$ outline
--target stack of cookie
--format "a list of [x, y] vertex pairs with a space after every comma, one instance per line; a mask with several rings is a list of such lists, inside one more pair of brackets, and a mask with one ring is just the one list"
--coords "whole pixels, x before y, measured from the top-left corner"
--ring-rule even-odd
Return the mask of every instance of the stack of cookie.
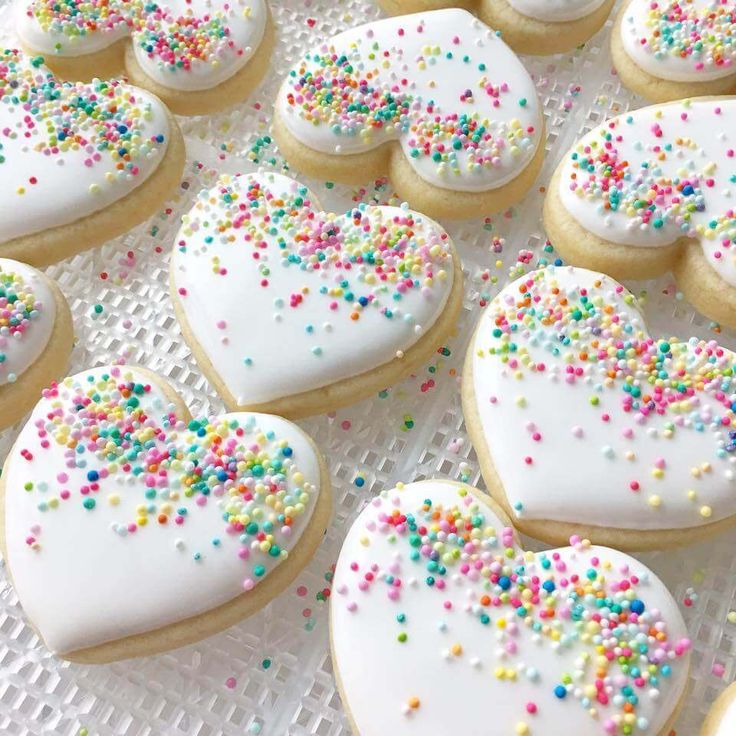
[[[550, 55], [586, 42], [607, 20], [614, 0], [378, 0], [389, 16], [323, 40], [281, 75], [273, 107], [273, 136], [292, 171], [224, 175], [198, 194], [170, 247], [170, 297], [183, 341], [228, 414], [194, 418], [172, 385], [142, 366], [107, 365], [63, 377], [73, 348], [72, 314], [59, 286], [38, 270], [119, 236], [157, 212], [178, 188], [187, 155], [176, 115], [209, 115], [247, 99], [271, 65], [276, 30], [265, 0], [171, 3], [23, 0], [17, 10], [18, 49], [0, 53], [0, 166], [9, 170], [0, 183], [0, 430], [31, 414], [17, 434], [0, 479], [0, 545], [24, 611], [50, 651], [68, 660], [99, 663], [160, 652], [210, 636], [260, 609], [287, 587], [311, 558], [331, 523], [331, 474], [316, 444], [293, 420], [354, 404], [418, 371], [456, 329], [465, 294], [462, 262], [442, 220], [488, 217], [520, 201], [539, 179], [547, 150], [544, 113], [534, 81], [515, 52]], [[512, 279], [487, 306], [469, 339], [462, 384], [462, 410], [488, 492], [444, 479], [399, 484], [371, 500], [347, 532], [335, 572], [330, 637], [336, 678], [350, 723], [361, 736], [462, 733], [527, 736], [669, 734], [685, 695], [692, 647], [676, 602], [661, 580], [627, 552], [671, 547], [710, 538], [736, 520], [736, 355], [713, 340], [651, 336], [635, 298], [619, 281], [672, 273], [692, 306], [724, 326], [736, 328], [736, 101], [725, 94], [736, 91], [736, 8], [732, 0], [628, 1], [621, 6], [611, 32], [611, 54], [622, 83], [657, 104], [614, 117], [580, 138], [546, 182], [543, 223], [562, 260]], [[303, 177], [355, 184], [387, 176], [403, 204], [356, 204], [345, 213], [324, 209]], [[725, 694], [704, 726], [706, 736], [731, 734], [735, 712]], [[518, 532], [558, 547], [542, 553], [524, 550]]]

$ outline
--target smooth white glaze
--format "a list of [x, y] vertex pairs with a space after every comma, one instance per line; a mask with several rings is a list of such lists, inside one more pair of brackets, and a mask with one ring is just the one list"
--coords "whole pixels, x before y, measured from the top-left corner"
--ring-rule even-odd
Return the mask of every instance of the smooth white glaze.
[[[736, 74], [736, 40], [734, 33], [736, 18], [731, 0], [631, 0], [625, 11], [620, 28], [620, 35], [625, 51], [638, 66], [646, 72], [658, 78], [678, 82], [705, 82]], [[732, 22], [725, 21], [720, 27], [708, 28], [703, 21], [720, 8], [730, 15]], [[691, 51], [683, 50], [692, 43]], [[687, 18], [680, 16], [687, 12]]]
[[[706, 382], [705, 388], [659, 412], [643, 398], [651, 393], [650, 377], [635, 354], [626, 368], [642, 395], [642, 408], [623, 408], [628, 395], [622, 375], [612, 381], [607, 372], [615, 370], [611, 361], [592, 359], [613, 345], [615, 359], [618, 340], [649, 339], [645, 324], [632, 296], [612, 278], [572, 267], [550, 267], [522, 277], [508, 286], [486, 307], [472, 346], [474, 395], [484, 439], [509, 503], [518, 517], [640, 530], [689, 528], [736, 514], [736, 453], [728, 449], [734, 414], [722, 405], [736, 399], [736, 387], [729, 378]], [[516, 324], [515, 352], [502, 361], [503, 338], [494, 335], [499, 315], [518, 314], [519, 286], [527, 284], [539, 310], [557, 287], [570, 303], [578, 304], [581, 287], [597, 300], [596, 313], [575, 323], [552, 320], [545, 326]], [[683, 369], [682, 381], [702, 381], [701, 371], [710, 368], [704, 349], [718, 350], [725, 371], [734, 365], [734, 354], [709, 342], [668, 340], [674, 357], [661, 366], [670, 378]], [[615, 324], [606, 324], [606, 308], [615, 316]], [[583, 351], [591, 360], [577, 359]]]
[[[315, 151], [332, 154], [348, 154], [369, 151], [390, 140], [399, 140], [410, 164], [421, 178], [436, 186], [457, 191], [481, 191], [500, 187], [515, 178], [530, 162], [540, 144], [543, 118], [533, 82], [519, 59], [495, 32], [464, 10], [446, 9], [380, 20], [348, 30], [317, 46], [293, 70], [297, 76], [287, 76], [279, 94], [277, 105], [282, 122], [297, 139]], [[347, 54], [357, 75], [362, 79], [371, 71], [371, 85], [409, 104], [409, 113], [400, 120], [370, 129], [354, 121], [346, 122], [343, 130], [336, 132], [327, 116], [317, 124], [303, 110], [301, 102], [290, 104], [289, 95], [293, 94], [301, 76], [298, 71], [301, 66], [318, 76], [325, 70], [312, 57], [326, 54]], [[501, 146], [495, 163], [475, 164], [485, 152], [469, 152], [465, 146], [454, 152], [457, 161], [436, 162], [431, 155], [411, 156], [417, 129], [440, 117], [464, 114], [484, 123], [484, 127]], [[453, 138], [449, 134], [432, 139], [435, 143], [441, 139], [448, 152], [452, 150]], [[519, 122], [518, 135], [509, 133], [515, 121]], [[391, 62], [381, 54], [388, 51]], [[323, 108], [319, 114], [328, 116]]]
[[507, 0], [510, 6], [522, 14], [541, 21], [558, 22], [578, 20], [592, 13], [600, 7], [606, 0]]
[[[309, 189], [284, 175], [261, 173], [254, 175], [222, 178], [217, 186], [201, 193], [193, 209], [185, 216], [172, 253], [172, 282], [193, 337], [240, 406], [252, 405], [326, 386], [342, 379], [370, 371], [390, 361], [417, 342], [442, 314], [453, 285], [453, 264], [449, 237], [439, 225], [405, 208], [360, 206], [343, 215], [321, 212]], [[346, 270], [347, 253], [359, 254], [388, 237], [377, 235], [384, 227], [388, 233], [398, 232], [393, 219], [412, 218], [411, 237], [402, 237], [407, 261], [416, 262], [418, 270], [411, 274], [417, 285], [399, 294], [394, 280], [382, 281], [379, 270], [369, 263], [354, 263]], [[253, 182], [275, 199], [261, 209], [246, 208], [254, 217], [245, 223], [238, 218]], [[360, 214], [360, 226], [354, 226], [354, 213]], [[281, 208], [292, 214], [280, 217], [276, 214]], [[340, 294], [353, 293], [349, 302]], [[370, 300], [361, 308], [360, 298]], [[326, 258], [316, 262], [317, 252]]]
[[[3, 160], [0, 164], [0, 243], [71, 223], [100, 211], [124, 197], [146, 180], [162, 162], [167, 149], [170, 133], [167, 111], [157, 98], [138, 88], [114, 84], [114, 98], [108, 99], [117, 109], [109, 114], [110, 125], [124, 124], [134, 131], [133, 140], [125, 143], [126, 154], [135, 170], [119, 169], [120, 157], [116, 151], [99, 150], [106, 133], [102, 126], [79, 111], [83, 105], [72, 105], [73, 113], [60, 114], [60, 104], [78, 98], [89, 101], [97, 98], [97, 104], [106, 109], [113, 109], [106, 97], [100, 99], [100, 90], [111, 88], [104, 83], [76, 84], [58, 82], [45, 66], [32, 66], [30, 56], [7, 51], [0, 54], [0, 106], [0, 141]], [[21, 92], [33, 100], [35, 113], [30, 115], [26, 103], [19, 103], [16, 98]], [[58, 131], [69, 129], [68, 140], [78, 140], [79, 144], [58, 141]], [[52, 84], [60, 89], [61, 102], [50, 98], [48, 92]]]
[[[225, 81], [246, 65], [256, 52], [263, 37], [268, 17], [267, 0], [230, 0], [226, 3], [219, 3], [212, 0], [169, 0], [149, 11], [140, 0], [111, 5], [116, 13], [114, 21], [99, 30], [72, 35], [59, 24], [44, 30], [33, 12], [35, 2], [20, 0], [17, 12], [17, 31], [24, 44], [36, 52], [63, 57], [74, 57], [101, 51], [127, 35], [131, 36], [136, 58], [143, 71], [155, 81], [168, 88], [184, 91], [207, 90]], [[189, 70], [167, 63], [157, 54], [148, 52], [146, 48], [152, 38], [163, 37], [172, 32], [184, 32], [177, 19], [201, 19], [206, 29], [208, 22], [204, 19], [213, 17], [225, 25], [228, 42], [216, 45], [209, 59], [195, 59]], [[158, 7], [171, 14], [166, 21], [160, 22]]]
[[[593, 717], [581, 701], [581, 690], [595, 680], [595, 646], [575, 636], [575, 627], [563, 605], [564, 598], [557, 600], [554, 623], [561, 623], [563, 634], [558, 642], [533, 631], [511, 605], [481, 607], [480, 597], [503, 592], [492, 583], [486, 586], [485, 577], [461, 572], [461, 564], [473, 565], [462, 551], [444, 576], [434, 573], [434, 587], [427, 585], [427, 559], [412, 560], [408, 534], [390, 533], [380, 514], [412, 514], [424, 525], [422, 507], [426, 499], [445, 512], [458, 506], [468, 515], [460, 484], [431, 479], [388, 491], [369, 502], [349, 530], [336, 565], [331, 602], [331, 632], [334, 664], [348, 712], [359, 736], [421, 736], [429, 734], [463, 734], [467, 736], [506, 736], [511, 733], [538, 736], [601, 736], [616, 733], [609, 722], [621, 708], [611, 696], [609, 706], [593, 701], [598, 713]], [[650, 614], [665, 623], [668, 640], [673, 645], [687, 636], [683, 619], [663, 583], [640, 562], [622, 553], [601, 547], [569, 547], [522, 559], [527, 574], [550, 579], [541, 562], [544, 555], [552, 562], [557, 588], [574, 573], [584, 579], [595, 557], [612, 566], [604, 571], [608, 585], [634, 573], [641, 578], [635, 590]], [[647, 687], [638, 690], [637, 724], [649, 723], [631, 733], [658, 735], [683, 694], [687, 682], [689, 654], [685, 653], [671, 660], [672, 674], [663, 678], [656, 694]], [[472, 513], [483, 516], [481, 539], [488, 540], [482, 554], [493, 558], [505, 552], [511, 533], [488, 506], [477, 502], [480, 507]], [[563, 700], [553, 694], [563, 675], [583, 670]], [[605, 680], [607, 688], [619, 679], [616, 666]], [[478, 619], [482, 610], [491, 617], [486, 625]], [[406, 707], [409, 698], [418, 698], [419, 707]], [[365, 587], [365, 575], [372, 575], [375, 581]], [[529, 702], [538, 708], [535, 714], [527, 712]], [[484, 534], [488, 526], [496, 531], [494, 537]], [[401, 633], [408, 635], [404, 643], [397, 639]], [[519, 564], [512, 555], [507, 564]]]
[[[736, 732], [736, 699], [732, 699], [723, 714], [720, 721], [713, 732], [713, 736], [733, 736]], [[731, 686], [730, 690], [733, 691], [735, 687]]]
[[[11, 326], [7, 324], [3, 325], [3, 315], [9, 307], [0, 307], [0, 355], [4, 357], [0, 369], [0, 386], [7, 384], [12, 375], [13, 381], [22, 375], [43, 353], [53, 332], [56, 314], [56, 301], [45, 279], [40, 272], [31, 267], [16, 261], [0, 258], [0, 289], [7, 290], [8, 276], [13, 275], [13, 282], [18, 277], [22, 280], [21, 288], [33, 294], [35, 306], [31, 315], [25, 322], [22, 332], [18, 331], [11, 334]], [[13, 292], [18, 295], [18, 288], [14, 283]]]
[[[708, 262], [729, 285], [736, 285], [736, 245], [724, 246], [723, 241], [736, 240], [736, 185], [733, 181], [736, 143], [736, 99], [716, 98], [709, 100], [681, 101], [642, 108], [609, 120], [583, 137], [567, 155], [560, 179], [559, 192], [564, 206], [585, 229], [604, 239], [617, 243], [648, 248], [671, 244], [681, 237], [691, 237], [700, 241]], [[633, 200], [640, 197], [662, 212], [662, 227], [644, 226], [637, 210], [627, 212], [623, 206], [615, 213], [605, 207], [606, 198], [585, 192], [582, 186], [592, 175], [575, 167], [575, 157], [586, 156], [586, 147], [595, 146], [593, 155], [606, 150], [603, 135], [612, 137], [608, 154], [618, 164], [627, 161], [623, 177], [611, 185]], [[674, 191], [651, 198], [648, 194], [653, 179], [676, 191], [678, 182], [689, 182], [701, 190], [690, 197]], [[683, 218], [687, 205], [697, 207], [689, 215], [689, 221]], [[721, 219], [721, 227], [715, 232], [710, 223]], [[679, 204], [674, 201], [677, 196], [682, 200]]]
[[[94, 510], [84, 509], [79, 489], [89, 482], [87, 472], [108, 467], [88, 451], [79, 456], [56, 443], [47, 416], [58, 400], [52, 396], [42, 399], [19, 436], [5, 468], [5, 531], [9, 565], [14, 585], [25, 612], [52, 651], [64, 653], [155, 629], [212, 609], [242, 593], [244, 580], [253, 574], [254, 566], [267, 556], [254, 553], [246, 560], [237, 555], [241, 545], [237, 534], [227, 533], [222, 514], [227, 496], [212, 492], [204, 506], [182, 497], [171, 503], [188, 508], [184, 524], [159, 524], [154, 513], [147, 524], [125, 534], [125, 526], [136, 518], [136, 506], [148, 503], [143, 473], [135, 478], [119, 471], [101, 479]], [[264, 443], [271, 454], [277, 441], [285, 439], [294, 452], [286, 466], [288, 489], [294, 490], [297, 469], [305, 476], [301, 486], [312, 489], [304, 513], [295, 517], [290, 541], [281, 548], [289, 550], [297, 545], [311, 517], [320, 486], [319, 464], [308, 438], [296, 426], [280, 418], [261, 414], [228, 414], [218, 418], [276, 434]], [[149, 385], [149, 378], [128, 367], [94, 369], [68, 379], [60, 386], [60, 401], [66, 413], [72, 393], [68, 386], [116, 369], [120, 381], [130, 379]], [[151, 427], [160, 427], [171, 406], [159, 387], [140, 398]], [[167, 431], [167, 446], [186, 447], [185, 431], [178, 440]], [[38, 428], [49, 428], [49, 448], [42, 448]], [[177, 490], [175, 472], [169, 472], [169, 491]], [[280, 557], [268, 561], [265, 577], [281, 561]], [[58, 507], [41, 510], [39, 504], [50, 503], [54, 496]], [[241, 440], [247, 445], [257, 433], [254, 428]], [[68, 489], [72, 496], [66, 500], [58, 498], [62, 489]], [[158, 500], [167, 491], [159, 478]], [[21, 454], [27, 449], [33, 454], [30, 461]], [[29, 480], [34, 484], [32, 492], [24, 489]], [[113, 506], [113, 494], [120, 496]], [[36, 542], [29, 544], [29, 534]]]

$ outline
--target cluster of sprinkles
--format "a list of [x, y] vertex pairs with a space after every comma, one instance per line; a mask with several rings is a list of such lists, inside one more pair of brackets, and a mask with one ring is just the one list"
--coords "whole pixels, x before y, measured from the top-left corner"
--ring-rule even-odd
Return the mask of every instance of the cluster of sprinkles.
[[[42, 59], [31, 59], [18, 50], [0, 50], [0, 117], [6, 122], [1, 137], [27, 139], [30, 147], [43, 156], [54, 158], [62, 165], [71, 152], [84, 152], [83, 164], [87, 168], [111, 164], [102, 181], [91, 183], [89, 190], [92, 195], [99, 193], [103, 187], [126, 181], [141, 174], [142, 163], [164, 152], [166, 136], [162, 133], [150, 134], [144, 133], [144, 126], [150, 123], [152, 113], [150, 100], [139, 98], [133, 89], [114, 82], [95, 80], [89, 84], [59, 82], [42, 64]], [[31, 192], [42, 174], [33, 174], [19, 184], [15, 192], [20, 196]], [[3, 169], [18, 163], [6, 158], [0, 138], [0, 172], [5, 176], [11, 175]]]
[[[599, 128], [596, 135], [579, 143], [570, 155], [569, 180], [565, 184], [578, 198], [597, 203], [602, 218], [615, 212], [625, 215], [630, 232], [656, 231], [666, 228], [677, 235], [703, 239], [709, 243], [709, 253], [716, 262], [736, 259], [736, 208], [730, 207], [720, 212], [708, 212], [708, 198], [722, 194], [728, 199], [729, 189], [719, 192], [719, 188], [736, 184], [736, 152], [724, 140], [722, 154], [724, 163], [733, 160], [733, 171], [720, 171], [725, 166], [704, 151], [703, 144], [690, 135], [687, 126], [693, 101], [685, 100], [677, 104], [677, 121], [671, 115], [665, 119], [665, 108], [654, 109], [649, 129], [653, 142], [644, 144], [637, 138], [636, 119], [633, 115], [623, 115], [608, 121]], [[648, 156], [636, 169], [629, 160], [626, 147], [634, 144], [636, 151], [646, 151]], [[716, 104], [712, 109], [714, 128], [723, 130], [727, 123], [724, 109]], [[672, 131], [678, 124], [683, 135], [673, 135]]]
[[[432, 37], [415, 58], [410, 58], [402, 47], [402, 40], [410, 34], [420, 35], [425, 32], [424, 20], [414, 28], [398, 28], [394, 43], [383, 44], [373, 29], [365, 27], [365, 37], [343, 52], [327, 46], [301, 60], [287, 79], [286, 103], [303, 121], [328, 128], [334, 134], [337, 153], [353, 139], [369, 145], [382, 141], [387, 135], [404, 137], [409, 155], [414, 159], [425, 159], [434, 163], [439, 173], [460, 176], [465, 173], [512, 166], [535, 149], [539, 132], [533, 124], [525, 126], [517, 116], [505, 122], [479, 113], [476, 108], [479, 103], [490, 112], [501, 108], [518, 110], [519, 116], [533, 102], [518, 96], [511, 81], [494, 84], [489, 78], [487, 64], [460, 50], [461, 38], [455, 34], [442, 44]], [[472, 86], [458, 92], [456, 109], [444, 110], [431, 98], [418, 92], [413, 72], [422, 73], [436, 69], [437, 76], [464, 77], [473, 69], [477, 77]], [[441, 81], [431, 80], [426, 85], [431, 89], [441, 85]]]
[[[412, 640], [412, 621], [403, 607], [417, 585], [432, 589], [443, 612], [459, 609], [476, 619], [479, 627], [487, 629], [497, 652], [501, 652], [492, 677], [511, 684], [529, 683], [548, 689], [551, 697], [583, 707], [607, 735], [651, 733], [649, 718], [640, 713], [640, 703], [657, 699], [679, 661], [692, 648], [688, 638], [674, 640], [661, 612], [645, 599], [649, 583], [624, 564], [615, 565], [604, 557], [605, 549], [592, 550], [588, 541], [573, 537], [570, 554], [524, 552], [516, 546], [513, 529], [493, 526], [498, 522], [467, 488], [458, 488], [452, 506], [427, 498], [416, 508], [408, 509], [401, 499], [402, 483], [397, 490], [385, 493], [373, 502], [376, 512], [359, 541], [367, 549], [379, 549], [386, 544], [396, 550], [387, 566], [379, 555], [364, 562], [350, 561], [350, 577], [341, 581], [335, 591], [351, 614], [359, 614], [363, 595], [384, 595], [389, 605], [385, 615], [396, 617], [398, 646]], [[556, 652], [576, 651], [573, 667], [560, 672], [556, 682], [542, 681], [542, 673], [535, 667], [525, 638], [530, 634], [535, 649], [540, 644]], [[452, 641], [453, 628], [443, 617], [437, 626], [449, 636], [449, 646], [438, 655], [446, 659], [469, 658], [470, 666], [481, 666], [472, 642]], [[544, 700], [530, 699], [515, 726], [516, 734], [532, 734], [534, 724], [546, 716]], [[407, 717], [421, 707], [425, 692], [410, 695], [401, 706]]]
[[[172, 406], [157, 398], [152, 386], [138, 381], [123, 369], [115, 368], [108, 373], [78, 375], [44, 391], [48, 411], [34, 419], [37, 441], [33, 447], [20, 447], [20, 456], [28, 463], [29, 477], [24, 489], [37, 498], [37, 508], [44, 515], [65, 504], [77, 504], [79, 513], [93, 515], [99, 503], [121, 508], [121, 520], [113, 523], [110, 532], [124, 538], [156, 533], [156, 527], [178, 527], [184, 534], [188, 517], [214, 504], [213, 512], [222, 517], [223, 536], [205, 540], [175, 539], [175, 547], [183, 552], [188, 550], [196, 562], [204, 557], [203, 549], [221, 546], [227, 537], [238, 539], [236, 554], [244, 563], [243, 589], [250, 591], [273, 566], [287, 557], [294, 524], [309, 510], [317, 491], [297, 467], [294, 450], [285, 439], [259, 429], [251, 416], [247, 422], [232, 418], [184, 420], [175, 414]], [[48, 460], [45, 455], [52, 447], [64, 447], [65, 468], [60, 469], [53, 484], [33, 480], [33, 467]], [[42, 525], [38, 525], [25, 540], [31, 550], [41, 551]]]
[[231, 0], [199, 16], [190, 7], [180, 14], [171, 6], [142, 0], [32, 0], [25, 13], [34, 19], [42, 31], [60, 39], [55, 44], [55, 53], [72, 53], [82, 40], [93, 34], [108, 34], [116, 36], [129, 31], [135, 44], [165, 72], [190, 71], [193, 65], [200, 63], [216, 66], [227, 52], [241, 56], [244, 50], [237, 47], [231, 36], [229, 18], [234, 14], [247, 18], [252, 14], [252, 6], [243, 0]]
[[26, 339], [26, 334], [31, 330], [33, 321], [42, 317], [43, 309], [42, 303], [38, 301], [29, 285], [25, 283], [23, 276], [19, 273], [0, 267], [0, 383], [14, 383], [17, 379], [17, 374], [8, 370], [8, 362], [12, 355], [14, 343]]
[[[271, 273], [276, 267], [304, 272], [304, 285], [288, 293], [273, 294], [274, 320], [283, 321], [287, 312], [299, 313], [300, 305], [319, 298], [324, 306], [324, 320], [319, 324], [307, 321], [303, 328], [316, 339], [311, 351], [317, 358], [324, 353], [316, 334], [332, 332], [332, 321], [343, 314], [356, 323], [367, 310], [376, 310], [388, 321], [404, 320], [418, 334], [422, 329], [411, 313], [402, 309], [402, 300], [407, 293], [418, 291], [428, 298], [439, 285], [446, 284], [452, 268], [452, 258], [448, 235], [442, 229], [425, 227], [418, 215], [405, 208], [388, 215], [382, 210], [360, 204], [343, 215], [321, 212], [314, 207], [307, 189], [295, 183], [285, 191], [258, 177], [223, 178], [215, 189], [202, 192], [192, 213], [183, 217], [182, 239], [176, 244], [183, 253], [188, 247], [187, 237], [205, 233], [204, 244], [240, 249], [255, 261], [260, 275], [260, 288], [271, 289]], [[211, 271], [225, 279], [230, 278], [216, 251], [209, 256]], [[312, 274], [318, 272], [328, 273], [331, 277], [315, 289]], [[258, 356], [244, 356], [244, 364], [253, 365]], [[179, 287], [179, 296], [186, 299], [187, 287]], [[228, 325], [219, 321], [214, 327], [224, 331]]]
[[[493, 302], [493, 329], [483, 334], [479, 357], [493, 356], [504, 364], [510, 377], [520, 382], [531, 375], [590, 391], [588, 401], [592, 407], [602, 407], [607, 394], [616, 401], [618, 417], [601, 408], [600, 420], [605, 423], [623, 419], [622, 440], [632, 442], [641, 431], [665, 440], [673, 440], [683, 432], [713, 433], [713, 456], [689, 468], [693, 480], [713, 474], [715, 461], [726, 462], [725, 477], [731, 480], [736, 476], [731, 468], [736, 446], [736, 382], [734, 378], [734, 355], [712, 340], [656, 339], [650, 336], [636, 310], [634, 298], [623, 286], [607, 279], [594, 281], [589, 288], [577, 285], [567, 287], [555, 277], [555, 268], [537, 270], [518, 283], [518, 288]], [[714, 513], [710, 505], [700, 504], [697, 492], [690, 487], [685, 492], [704, 521]], [[664, 479], [668, 468], [665, 456], [656, 457], [649, 471], [652, 479]], [[639, 493], [651, 485], [640, 475], [632, 475], [628, 485], [629, 492]], [[526, 426], [533, 444], [543, 447], [544, 437], [532, 420]], [[660, 509], [663, 500], [657, 492], [648, 496], [649, 508]], [[621, 454], [634, 468], [637, 455], [633, 445]], [[604, 457], [613, 458], [618, 454], [611, 444], [599, 448]], [[577, 424], [570, 429], [574, 437], [583, 438], [586, 430]], [[540, 352], [546, 352], [557, 367], [539, 360]], [[526, 398], [520, 394], [515, 400], [518, 406], [526, 406]], [[523, 458], [528, 467], [534, 464], [533, 454]]]
[[644, 24], [646, 35], [637, 39], [637, 44], [659, 62], [671, 58], [677, 60], [690, 60], [697, 72], [707, 72], [720, 70], [736, 72], [736, 10], [731, 0], [652, 0], [647, 2]]

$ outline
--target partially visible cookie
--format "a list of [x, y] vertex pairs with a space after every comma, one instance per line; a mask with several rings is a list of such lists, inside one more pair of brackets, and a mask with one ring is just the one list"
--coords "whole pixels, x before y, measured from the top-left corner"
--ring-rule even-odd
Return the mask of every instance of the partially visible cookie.
[[438, 479], [398, 485], [369, 501], [349, 530], [336, 565], [330, 602], [330, 627], [333, 664], [339, 691], [355, 736], [641, 736], [668, 736], [687, 687], [691, 644], [676, 602], [658, 577], [637, 560], [621, 552], [574, 539], [558, 549], [535, 553], [523, 549], [502, 510], [484, 492], [458, 483]]
[[198, 641], [259, 610], [284, 588], [310, 559], [322, 539], [331, 514], [329, 474], [318, 451], [303, 430], [278, 416], [239, 413], [193, 419], [170, 385], [144, 368], [100, 367], [74, 375], [47, 389], [9, 454], [0, 479], [0, 547], [23, 610], [50, 650], [64, 659], [95, 663], [151, 654]]
[[88, 84], [62, 82], [37, 59], [17, 50], [0, 50], [0, 128], [3, 132], [0, 153], [0, 255], [39, 266], [56, 262], [122, 234], [158, 211], [178, 186], [185, 161], [184, 142], [174, 117], [158, 99], [144, 90], [125, 84], [97, 79]]
[[500, 33], [504, 41], [518, 53], [537, 55], [553, 54], [570, 50], [584, 43], [604, 25], [615, 0], [378, 0], [379, 5], [387, 12], [394, 15], [454, 7], [461, 7], [475, 13], [484, 22]]
[[57, 284], [42, 273], [23, 263], [0, 258], [0, 430], [14, 424], [35, 404], [43, 388], [65, 374], [74, 339], [72, 319], [68, 304]]
[[462, 302], [462, 269], [450, 237], [442, 227], [425, 216], [407, 208], [358, 205], [342, 214], [323, 211], [307, 187], [288, 177], [270, 172], [233, 177], [225, 176], [212, 189], [201, 192], [192, 210], [184, 217], [171, 258], [171, 295], [184, 337], [202, 369], [231, 410], [261, 411], [291, 418], [327, 412], [374, 394], [398, 381], [429, 360], [455, 327]]
[[150, 3], [143, 0], [112, 2], [105, 0], [17, 0], [17, 32], [23, 45], [30, 53], [43, 55], [48, 65], [62, 78], [73, 81], [112, 76], [124, 71], [131, 82], [157, 95], [174, 112], [183, 116], [215, 112], [245, 99], [258, 84], [268, 68], [274, 39], [267, 0], [238, 0], [214, 4], [208, 0], [166, 0], [161, 3]]
[[645, 98], [657, 102], [669, 101], [694, 96], [736, 94], [736, 9], [732, 0], [627, 0], [618, 14], [611, 38], [611, 46], [614, 65], [624, 85]]
[[710, 711], [703, 725], [700, 736], [733, 736], [736, 732], [736, 683], [729, 686], [718, 698], [712, 706]]
[[434, 218], [459, 218], [485, 216], [514, 204], [531, 187], [542, 164], [545, 149], [543, 115], [533, 81], [517, 56], [490, 28], [463, 9], [447, 9], [376, 21], [348, 30], [314, 47], [288, 74], [278, 95], [273, 131], [282, 153], [292, 166], [322, 180], [363, 183], [388, 174], [398, 195], [416, 210]]
[[702, 313], [724, 325], [736, 328], [736, 225], [734, 163], [736, 159], [736, 97], [681, 100], [638, 109], [607, 120], [582, 138], [563, 158], [551, 180], [544, 204], [544, 225], [552, 244], [566, 262], [612, 275], [618, 279], [646, 279], [672, 270], [684, 295]]

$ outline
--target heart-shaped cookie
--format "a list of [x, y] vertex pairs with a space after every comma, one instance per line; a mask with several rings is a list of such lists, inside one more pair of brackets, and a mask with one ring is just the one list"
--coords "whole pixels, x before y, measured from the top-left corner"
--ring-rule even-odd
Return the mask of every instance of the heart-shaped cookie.
[[74, 338], [71, 313], [67, 301], [56, 283], [37, 270], [20, 262], [0, 258], [0, 430], [11, 425], [22, 417], [33, 405], [44, 387], [65, 374]]
[[736, 684], [733, 684], [720, 695], [711, 708], [700, 732], [700, 736], [733, 736], [736, 732]]
[[522, 550], [504, 514], [489, 498], [475, 489], [445, 480], [428, 480], [385, 491], [366, 506], [348, 532], [335, 571], [331, 601], [331, 643], [338, 686], [356, 736], [417, 736], [421, 734], [463, 734], [467, 736], [604, 736], [635, 735], [666, 736], [687, 685], [690, 643], [677, 605], [661, 581], [640, 562], [620, 552], [575, 539], [572, 546], [535, 554]]
[[226, 3], [213, 3], [209, 0], [167, 0], [161, 3], [129, 0], [20, 0], [17, 13], [17, 31], [23, 45], [34, 54], [42, 54], [51, 68], [65, 79], [83, 80], [114, 75], [124, 70], [131, 82], [156, 94], [175, 113], [185, 115], [203, 114], [221, 109], [246, 98], [257, 85], [268, 68], [273, 44], [273, 33], [266, 0], [231, 0]]
[[143, 90], [120, 83], [96, 80], [88, 84], [61, 83], [40, 61], [15, 50], [0, 51], [0, 255], [38, 266], [55, 262], [120, 235], [158, 211], [179, 182], [185, 159], [184, 143], [175, 120], [158, 99]]
[[390, 14], [409, 13], [455, 7], [462, 7], [474, 13], [485, 23], [500, 33], [504, 41], [518, 53], [541, 55], [568, 51], [585, 42], [604, 25], [614, 0], [378, 0], [379, 5]]
[[2, 551], [23, 609], [49, 648], [64, 658], [88, 662], [102, 662], [154, 653], [196, 641], [233, 624], [264, 606], [291, 581], [315, 551], [328, 524], [331, 509], [328, 473], [316, 448], [300, 428], [278, 417], [254, 414], [231, 414], [194, 420], [170, 386], [143, 368], [106, 367], [80, 373], [47, 390], [11, 450], [0, 481], [4, 510]]
[[620, 279], [647, 278], [672, 270], [684, 294], [701, 312], [725, 325], [736, 326], [736, 98], [703, 98], [647, 107], [610, 119], [583, 137], [563, 159], [552, 179], [544, 205], [544, 223], [551, 241], [566, 261], [578, 266], [602, 271]]
[[719, 95], [736, 93], [736, 8], [731, 0], [629, 0], [620, 9], [611, 37], [611, 47], [614, 65], [623, 83], [635, 92], [652, 101], [662, 102], [699, 95]]
[[274, 120], [274, 133], [284, 156], [297, 167], [316, 178], [358, 183], [389, 174], [399, 196], [428, 216], [455, 218], [485, 215], [505, 208], [522, 197], [536, 177], [544, 157], [544, 128], [542, 111], [533, 82], [521, 62], [495, 32], [464, 10], [450, 9], [376, 21], [346, 31], [312, 49], [288, 74], [279, 93]]
[[522, 532], [555, 544], [575, 534], [622, 549], [645, 549], [679, 545], [706, 538], [736, 522], [736, 384], [734, 380], [734, 354], [710, 340], [656, 339], [649, 334], [634, 297], [610, 276], [570, 267], [550, 267], [527, 274], [505, 288], [486, 309], [468, 351], [463, 378], [463, 406], [467, 427], [478, 454], [485, 483]]
[[261, 173], [238, 177], [223, 177], [213, 189], [202, 192], [190, 213], [184, 217], [171, 259], [171, 293], [182, 331], [204, 373], [216, 387], [230, 409], [267, 411], [292, 418], [332, 410], [370, 395], [403, 378], [431, 356], [454, 328], [462, 301], [462, 271], [448, 234], [436, 223], [406, 208], [358, 206], [342, 215], [322, 212], [308, 188], [283, 175]]

